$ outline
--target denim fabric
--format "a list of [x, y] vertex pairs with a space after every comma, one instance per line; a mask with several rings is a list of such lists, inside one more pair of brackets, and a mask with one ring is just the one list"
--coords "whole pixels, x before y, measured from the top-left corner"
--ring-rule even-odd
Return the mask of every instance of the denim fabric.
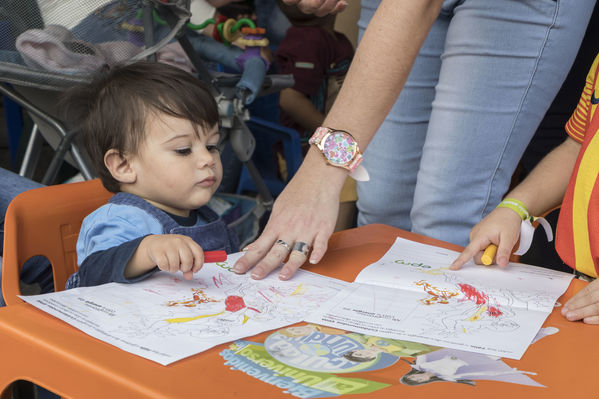
[[[364, 164], [371, 176], [370, 182], [358, 182], [358, 224], [384, 223], [461, 245], [467, 244], [470, 229], [497, 205], [508, 188], [513, 173], [527, 145], [565, 78], [576, 55], [594, 5], [595, 0], [446, 0], [418, 55], [405, 86], [385, 121], [366, 150]], [[363, 0], [360, 23], [360, 38], [379, 3], [375, 0]]]
[[[0, 252], [2, 251], [4, 240], [4, 222], [6, 211], [13, 198], [22, 192], [32, 189], [42, 187], [42, 185], [4, 169], [0, 168], [0, 223], [2, 227], [0, 234]], [[21, 280], [28, 284], [38, 283], [44, 293], [53, 291], [53, 284], [51, 268], [49, 261], [43, 257], [33, 257], [24, 264], [21, 274]], [[5, 306], [0, 285], [0, 306]], [[0, 256], [0, 276], [2, 268], [2, 259]]]
[[[178, 234], [190, 237], [206, 251], [221, 250], [231, 253], [238, 251], [239, 242], [234, 232], [230, 230], [214, 211], [206, 206], [198, 208], [198, 219], [194, 226], [181, 226], [165, 212], [153, 206], [138, 196], [120, 191], [110, 199], [108, 204], [101, 207], [86, 217], [83, 222], [77, 243], [77, 259], [79, 270], [70, 276], [66, 284], [66, 289], [103, 284], [109, 282], [135, 282], [147, 277], [152, 273], [147, 273], [134, 279], [125, 279], [124, 272], [126, 265], [137, 248], [143, 237], [152, 234]], [[91, 259], [102, 251], [101, 256]], [[130, 242], [134, 242], [134, 246], [127, 246]]]
[[151, 205], [147, 202], [139, 197], [128, 193], [119, 192], [109, 200], [110, 204], [130, 205], [141, 209], [148, 214], [148, 216], [158, 221], [162, 227], [164, 234], [178, 234], [190, 237], [207, 251], [219, 250], [223, 250], [229, 253], [237, 252], [239, 244], [237, 238], [233, 232], [228, 228], [224, 222], [213, 210], [206, 206], [198, 208], [200, 218], [195, 226], [181, 226], [172, 218], [163, 211]]

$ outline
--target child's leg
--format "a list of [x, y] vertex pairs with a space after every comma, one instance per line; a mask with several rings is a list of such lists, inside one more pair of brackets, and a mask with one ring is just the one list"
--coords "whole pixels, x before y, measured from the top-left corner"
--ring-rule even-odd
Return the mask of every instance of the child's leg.
[[[43, 187], [43, 185], [18, 175], [0, 167], [0, 222], [1, 226], [0, 235], [0, 255], [2, 252], [4, 240], [4, 222], [6, 211], [12, 199], [22, 192], [36, 188]], [[44, 258], [40, 257], [36, 257], [25, 263], [21, 275], [24, 282], [28, 284], [39, 283], [43, 290], [46, 292], [53, 289], [52, 275], [49, 262]], [[0, 306], [5, 306], [0, 286]], [[0, 275], [2, 268], [2, 259], [0, 256]]]

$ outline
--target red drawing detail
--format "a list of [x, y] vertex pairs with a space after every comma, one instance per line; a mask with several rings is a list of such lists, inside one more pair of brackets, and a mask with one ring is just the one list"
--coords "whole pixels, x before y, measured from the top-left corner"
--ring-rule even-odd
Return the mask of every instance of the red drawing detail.
[[468, 284], [464, 284], [460, 283], [458, 285], [468, 300], [474, 301], [478, 305], [484, 304], [488, 302], [488, 295], [483, 292], [478, 291], [477, 289], [472, 286]]
[[487, 312], [490, 316], [497, 317], [501, 316], [503, 313], [498, 308], [493, 306], [489, 306], [489, 307], [487, 310]]
[[272, 301], [260, 291], [257, 292], [263, 297], [263, 298], [267, 300], [267, 301], [272, 303]]
[[[483, 305], [489, 303], [489, 298], [487, 294], [478, 290], [472, 286], [468, 284], [458, 284], [461, 290], [464, 294], [467, 300], [473, 301], [478, 305]], [[498, 317], [503, 314], [501, 310], [496, 306], [489, 305], [486, 311], [488, 315], [494, 317]]]
[[231, 312], [235, 312], [240, 310], [246, 307], [246, 306], [242, 297], [238, 296], [230, 295], [232, 296], [228, 296], [225, 300], [226, 310]]
[[166, 306], [172, 306], [181, 305], [187, 307], [194, 307], [201, 304], [211, 302], [217, 302], [219, 301], [208, 297], [201, 289], [192, 289], [193, 294], [191, 300], [173, 301], [169, 301]]

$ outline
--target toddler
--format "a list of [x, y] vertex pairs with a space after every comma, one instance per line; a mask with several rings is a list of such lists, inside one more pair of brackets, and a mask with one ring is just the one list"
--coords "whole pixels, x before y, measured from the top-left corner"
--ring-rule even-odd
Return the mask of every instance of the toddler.
[[97, 285], [110, 282], [130, 283], [141, 280], [160, 270], [174, 273], [180, 270], [187, 280], [203, 266], [203, 251], [214, 250], [237, 251], [238, 240], [216, 213], [206, 206], [219, 185], [222, 175], [217, 105], [211, 94], [201, 81], [173, 66], [152, 62], [139, 62], [103, 71], [88, 85], [70, 90], [63, 99], [65, 114], [70, 126], [78, 130], [79, 136], [97, 174], [106, 188], [115, 194], [107, 204], [94, 211], [84, 219], [77, 243], [78, 271], [68, 278], [67, 288]]

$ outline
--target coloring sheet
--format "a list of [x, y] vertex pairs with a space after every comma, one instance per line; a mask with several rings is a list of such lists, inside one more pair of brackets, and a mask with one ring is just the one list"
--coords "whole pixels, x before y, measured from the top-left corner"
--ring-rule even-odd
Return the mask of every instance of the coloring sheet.
[[275, 273], [260, 281], [254, 280], [247, 275], [237, 275], [230, 269], [242, 253], [228, 255], [227, 262], [206, 263], [192, 280], [184, 280], [182, 273], [174, 274], [160, 272], [145, 280], [134, 284], [111, 283], [99, 286], [79, 288], [36, 296], [20, 296], [23, 300], [97, 338], [132, 353], [165, 365], [203, 351], [219, 344], [300, 322], [345, 286], [345, 282], [298, 269], [291, 281], [280, 281]]
[[515, 359], [520, 359], [552, 310], [556, 301], [566, 290], [573, 276], [569, 274], [523, 264], [512, 263], [506, 268], [478, 266], [471, 261], [458, 271], [450, 271], [449, 267], [459, 254], [453, 251], [398, 238], [390, 250], [378, 261], [362, 270], [353, 283], [345, 288], [316, 312], [308, 317], [306, 321], [371, 335], [419, 342], [444, 347]]

